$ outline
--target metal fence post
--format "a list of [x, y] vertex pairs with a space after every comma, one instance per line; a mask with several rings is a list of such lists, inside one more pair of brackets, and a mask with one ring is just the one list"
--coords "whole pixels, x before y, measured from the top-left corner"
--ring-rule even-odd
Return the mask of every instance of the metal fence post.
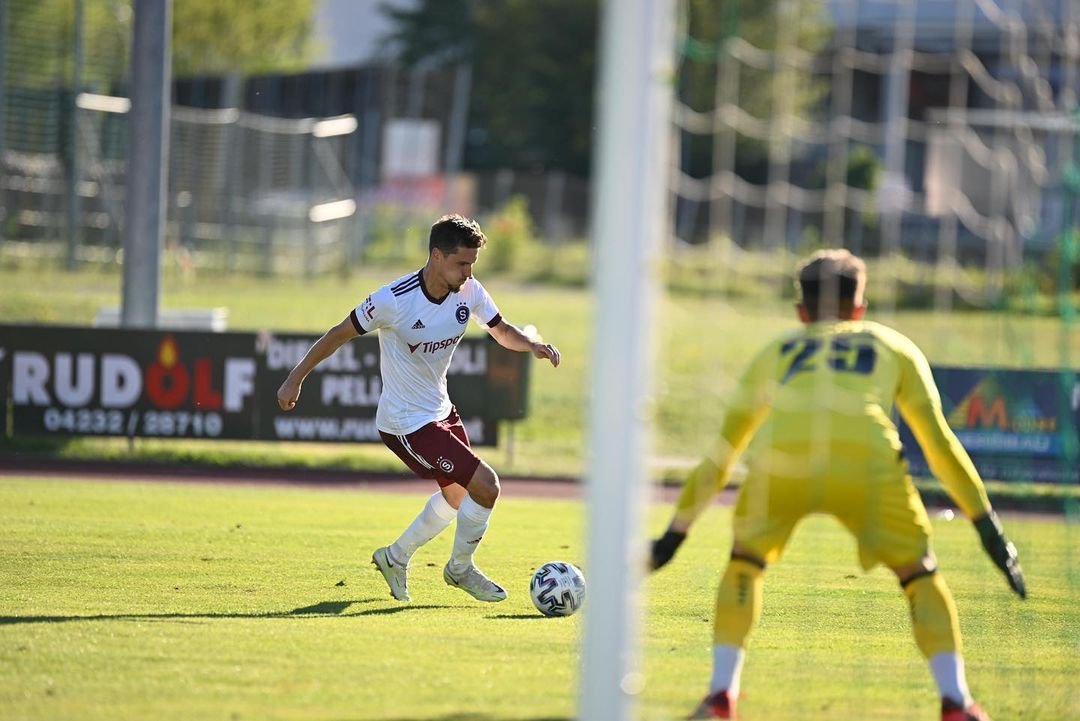
[[66, 229], [65, 268], [69, 271], [75, 270], [77, 263], [77, 255], [81, 237], [81, 207], [79, 195], [80, 166], [79, 139], [79, 129], [80, 113], [78, 105], [78, 96], [81, 91], [84, 60], [84, 23], [83, 0], [75, 0], [74, 5], [72, 74], [67, 108], [68, 118], [65, 136], [65, 183]]
[[160, 297], [160, 264], [167, 179], [168, 135], [171, 94], [171, 0], [135, 0], [134, 9], [132, 63], [132, 101], [130, 117], [129, 168], [127, 172], [121, 322], [122, 327], [156, 327]]

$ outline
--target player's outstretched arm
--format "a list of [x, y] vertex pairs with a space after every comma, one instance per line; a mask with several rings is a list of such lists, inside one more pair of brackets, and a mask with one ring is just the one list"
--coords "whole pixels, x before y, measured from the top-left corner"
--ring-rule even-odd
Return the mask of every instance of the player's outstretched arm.
[[343, 344], [358, 334], [350, 318], [346, 317], [343, 321], [330, 329], [311, 346], [305, 355], [290, 372], [277, 391], [277, 400], [280, 408], [286, 411], [293, 410], [300, 395], [302, 384], [308, 374], [323, 360], [331, 355]]
[[532, 353], [536, 358], [549, 360], [554, 367], [558, 366], [561, 360], [559, 350], [553, 344], [545, 343], [542, 337], [534, 331], [530, 333], [523, 330], [503, 319], [497, 326], [488, 329], [489, 334], [501, 345], [509, 350]]
[[1022, 570], [1019, 563], [1017, 551], [1014, 544], [1007, 538], [996, 514], [991, 511], [973, 520], [983, 546], [989, 556], [1005, 576], [1010, 586], [1022, 599], [1026, 599], [1026, 586]]

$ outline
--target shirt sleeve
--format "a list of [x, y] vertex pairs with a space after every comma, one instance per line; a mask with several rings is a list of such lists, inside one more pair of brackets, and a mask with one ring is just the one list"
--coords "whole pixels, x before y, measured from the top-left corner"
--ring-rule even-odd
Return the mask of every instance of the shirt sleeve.
[[396, 318], [397, 312], [396, 298], [388, 288], [384, 286], [370, 295], [350, 313], [350, 318], [358, 333], [362, 334], [390, 326]]
[[909, 340], [899, 350], [901, 373], [896, 406], [912, 430], [926, 457], [931, 470], [941, 482], [958, 507], [970, 518], [974, 519], [988, 512], [991, 506], [982, 481], [970, 457], [948, 424], [944, 416], [939, 392], [933, 378], [929, 364], [922, 352]]
[[487, 329], [495, 327], [502, 321], [502, 317], [492, 298], [481, 283], [474, 277], [470, 282], [473, 286], [470, 310], [475, 322], [483, 328]]
[[777, 349], [775, 344], [771, 344], [755, 358], [742, 375], [722, 424], [718, 438], [711, 455], [702, 461], [688, 476], [676, 505], [675, 518], [687, 525], [691, 525], [709, 505], [716, 493], [726, 485], [736, 461], [746, 448], [771, 409], [775, 375]]

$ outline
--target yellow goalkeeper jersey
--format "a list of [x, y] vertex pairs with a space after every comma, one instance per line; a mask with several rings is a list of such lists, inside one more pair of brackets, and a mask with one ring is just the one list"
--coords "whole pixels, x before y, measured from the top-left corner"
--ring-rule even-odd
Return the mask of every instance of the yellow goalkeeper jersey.
[[899, 332], [868, 320], [813, 323], [781, 336], [759, 352], [742, 375], [724, 421], [707, 471], [698, 470], [689, 477], [678, 502], [677, 517], [690, 524], [727, 480], [736, 459], [753, 443], [749, 457], [750, 474], [760, 474], [808, 481], [843, 474], [873, 474], [883, 470], [905, 476], [901, 458], [902, 445], [892, 415], [897, 408], [920, 443], [931, 468], [963, 512], [974, 519], [991, 507], [974, 465], [945, 420], [938, 391], [925, 356], [914, 343]]

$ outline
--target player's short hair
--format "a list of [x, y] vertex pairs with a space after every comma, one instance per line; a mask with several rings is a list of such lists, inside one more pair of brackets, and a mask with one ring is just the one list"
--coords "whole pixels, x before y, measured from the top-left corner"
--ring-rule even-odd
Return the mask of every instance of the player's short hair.
[[845, 312], [862, 303], [866, 284], [866, 266], [863, 260], [846, 249], [827, 249], [816, 252], [800, 264], [797, 273], [796, 287], [802, 303], [813, 318], [834, 316], [841, 312]]
[[429, 236], [429, 252], [436, 248], [448, 255], [454, 253], [460, 247], [477, 248], [483, 247], [487, 242], [487, 238], [476, 221], [457, 214], [448, 214], [441, 217], [432, 225]]

